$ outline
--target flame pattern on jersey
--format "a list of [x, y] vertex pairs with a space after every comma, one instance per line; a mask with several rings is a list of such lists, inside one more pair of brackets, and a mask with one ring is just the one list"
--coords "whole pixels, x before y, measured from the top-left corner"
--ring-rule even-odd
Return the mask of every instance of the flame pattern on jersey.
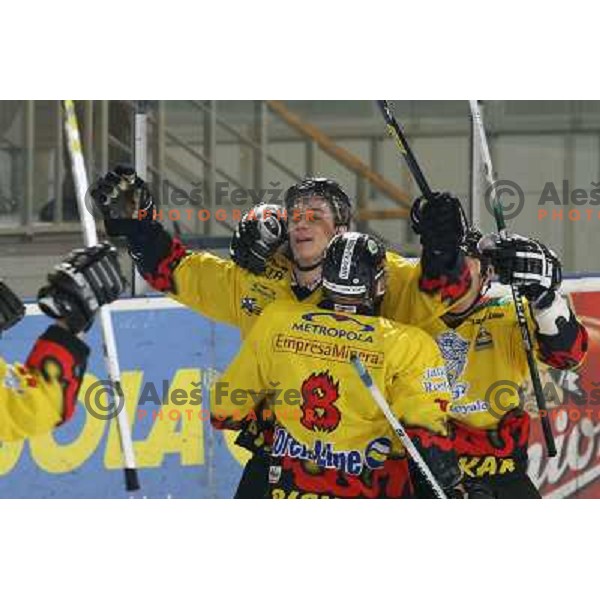
[[587, 352], [589, 339], [586, 328], [573, 317], [568, 321], [562, 322], [558, 327], [558, 334], [551, 336], [538, 334], [537, 339], [539, 346], [539, 355], [541, 360], [546, 364], [556, 369], [563, 370], [572, 369], [578, 366], [583, 360]]
[[86, 365], [87, 351], [83, 351], [83, 344], [76, 339], [67, 332], [55, 326], [50, 328], [46, 333], [37, 340], [26, 362], [27, 368], [40, 372], [46, 380], [56, 379], [60, 381], [63, 392], [63, 406], [62, 423], [70, 419], [74, 413], [78, 394]]
[[89, 350], [85, 344], [68, 331], [53, 324], [36, 342], [25, 364], [7, 364], [0, 358], [0, 440], [8, 442], [16, 441], [47, 433], [70, 418], [73, 414]]
[[[153, 221], [144, 227], [132, 229], [125, 233], [132, 257], [148, 283], [161, 292], [167, 292], [177, 301], [211, 319], [239, 328], [243, 339], [249, 334], [261, 312], [274, 300], [284, 300], [315, 305], [322, 299], [322, 290], [319, 285], [305, 297], [296, 297], [293, 284], [293, 266], [288, 257], [279, 253], [269, 259], [264, 275], [256, 275], [244, 270], [232, 262], [205, 251], [189, 253], [179, 240], [173, 240], [157, 221]], [[443, 289], [444, 279], [426, 290], [420, 288], [422, 273], [421, 265], [388, 251], [387, 256], [387, 287], [381, 310], [382, 316], [397, 322], [418, 326], [446, 312], [448, 299], [458, 295], [455, 281], [447, 280], [452, 287], [448, 292]], [[253, 451], [264, 448], [268, 445], [267, 427], [254, 426], [249, 421], [241, 424], [231, 421], [224, 421], [215, 425], [222, 428], [243, 429], [236, 443]], [[251, 307], [242, 300], [247, 298], [257, 298]], [[437, 292], [432, 288], [442, 286]], [[257, 429], [254, 433], [248, 429]]]
[[419, 289], [426, 294], [431, 294], [440, 293], [443, 304], [451, 304], [461, 299], [470, 290], [472, 283], [471, 273], [465, 260], [461, 258], [458, 262], [458, 266], [452, 271], [434, 275], [429, 273], [428, 275], [425, 268], [419, 282]]
[[[372, 316], [357, 316], [341, 320], [333, 331], [318, 332], [296, 328], [298, 323], [304, 323], [307, 309], [296, 303], [280, 301], [266, 307], [260, 322], [250, 332], [238, 354], [215, 385], [215, 393], [211, 395], [211, 412], [217, 420], [230, 418], [242, 420], [257, 407], [250, 397], [243, 403], [229, 395], [217, 395], [216, 386], [226, 384], [244, 390], [265, 390], [276, 377], [279, 389], [296, 392], [269, 404], [276, 420], [268, 477], [269, 486], [274, 497], [298, 498], [313, 494], [339, 498], [372, 498], [403, 497], [411, 493], [407, 459], [401, 442], [359, 378], [349, 358], [332, 361], [313, 349], [331, 338], [349, 340], [349, 333], [370, 327], [370, 338], [345, 342], [348, 352], [359, 355], [366, 350], [375, 351], [386, 359], [368, 366], [373, 379], [389, 400], [391, 409], [408, 428], [420, 428], [432, 432], [426, 440], [435, 443], [436, 434], [441, 438], [446, 436], [447, 408], [451, 398], [442, 356], [433, 339], [419, 329]], [[277, 342], [281, 336], [291, 336], [309, 343], [307, 352], [299, 353]]]
[[155, 289], [162, 292], [176, 292], [173, 273], [180, 261], [187, 255], [188, 251], [184, 244], [177, 238], [172, 238], [167, 254], [157, 261], [155, 269], [149, 272], [143, 272], [144, 279]]
[[499, 423], [497, 429], [479, 429], [470, 427], [464, 423], [454, 423], [451, 436], [456, 452], [462, 456], [483, 456], [512, 457], [526, 454], [530, 431], [530, 417], [526, 412], [516, 409], [505, 414]]
[[360, 475], [356, 476], [336, 470], [315, 466], [314, 462], [298, 460], [285, 455], [281, 461], [281, 475], [280, 480], [277, 484], [272, 486], [272, 496], [277, 497], [273, 490], [281, 490], [289, 497], [290, 492], [298, 492], [302, 494], [318, 494], [333, 498], [348, 499], [406, 498], [412, 497], [412, 488], [407, 461], [403, 458], [396, 459], [389, 457], [380, 469], [364, 469]]

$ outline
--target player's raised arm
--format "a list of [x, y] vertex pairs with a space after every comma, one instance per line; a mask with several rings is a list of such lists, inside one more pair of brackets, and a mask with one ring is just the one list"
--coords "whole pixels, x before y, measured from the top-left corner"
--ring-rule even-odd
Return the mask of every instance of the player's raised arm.
[[206, 252], [190, 252], [177, 237], [172, 237], [160, 223], [161, 209], [156, 206], [147, 184], [130, 167], [118, 165], [115, 169], [97, 180], [91, 191], [92, 198], [103, 215], [107, 235], [125, 238], [132, 258], [139, 272], [155, 290], [169, 294], [181, 303], [211, 318], [239, 326], [239, 305], [240, 269], [233, 263]]
[[461, 250], [461, 244], [467, 232], [467, 221], [459, 199], [448, 192], [435, 192], [430, 199], [418, 197], [413, 204], [410, 217], [413, 230], [420, 238], [422, 247], [420, 289], [427, 294], [440, 293], [443, 302], [448, 305], [463, 297], [471, 287], [471, 278]]
[[[73, 252], [48, 275], [48, 283], [40, 289], [38, 297], [40, 308], [57, 321], [38, 338], [24, 365], [6, 363], [0, 359], [0, 441], [12, 441], [45, 433], [71, 418], [74, 412], [77, 396], [85, 370], [89, 349], [78, 336], [89, 329], [99, 307], [116, 299], [123, 290], [124, 282], [116, 257], [116, 250], [107, 243]], [[0, 285], [0, 330], [6, 329], [23, 315], [22, 304], [6, 286]]]
[[[279, 206], [263, 206], [275, 216], [258, 228], [256, 221], [240, 222], [231, 242], [231, 257], [236, 264], [251, 273], [259, 274], [263, 272], [268, 260], [285, 240], [286, 228], [289, 232], [287, 253], [291, 260], [296, 284], [314, 286], [319, 283], [321, 266], [326, 245], [318, 242], [323, 236], [327, 242], [334, 234], [351, 230], [353, 226], [351, 200], [340, 186], [333, 179], [309, 178], [289, 188], [285, 195], [283, 211], [287, 221], [281, 220]], [[425, 259], [416, 265], [400, 256], [387, 252], [388, 293], [383, 303], [382, 315], [401, 322], [419, 325], [445, 313], [451, 303], [463, 294], [471, 282], [458, 245], [464, 232], [464, 220], [459, 201], [448, 194], [439, 194], [436, 212], [429, 211], [419, 202], [413, 217], [422, 221], [420, 225], [426, 232], [422, 235], [426, 243]], [[332, 227], [322, 232], [323, 211], [330, 210]], [[443, 251], [442, 256], [431, 258], [435, 252]]]
[[[531, 308], [530, 315], [534, 322], [537, 354], [538, 359], [555, 369], [571, 369], [577, 367], [583, 361], [587, 351], [588, 337], [585, 327], [578, 320], [567, 299], [559, 294], [559, 289], [562, 281], [561, 262], [554, 252], [539, 241], [514, 234], [505, 239], [495, 234], [483, 237], [479, 244], [485, 254], [491, 257], [492, 264], [502, 284], [515, 284], [528, 301]], [[514, 345], [516, 353], [522, 354], [522, 340], [515, 327]]]

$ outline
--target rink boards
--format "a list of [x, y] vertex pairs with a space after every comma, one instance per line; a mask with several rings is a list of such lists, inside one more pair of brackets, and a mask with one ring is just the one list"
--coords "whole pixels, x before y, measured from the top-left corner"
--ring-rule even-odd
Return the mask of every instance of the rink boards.
[[[234, 435], [213, 430], [208, 421], [207, 391], [211, 380], [223, 370], [237, 352], [240, 342], [237, 330], [211, 321], [164, 298], [122, 300], [115, 304], [113, 313], [122, 377], [142, 486], [141, 492], [132, 494], [124, 490], [119, 443], [115, 421], [92, 416], [89, 408], [101, 416], [107, 398], [100, 393], [98, 381], [106, 378], [99, 327], [95, 325], [87, 337], [92, 349], [88, 370], [79, 398], [81, 405], [73, 421], [51, 434], [26, 442], [0, 445], [0, 498], [124, 498], [128, 497], [177, 498], [232, 497], [247, 454], [233, 443]], [[584, 368], [576, 375], [565, 380], [543, 370], [543, 381], [559, 392], [563, 405], [550, 411], [560, 455], [551, 461], [544, 457], [538, 421], [534, 423], [530, 453], [530, 473], [546, 497], [600, 497], [600, 277], [567, 280], [564, 287], [590, 331], [590, 354]], [[23, 322], [5, 334], [0, 343], [1, 354], [9, 361], [24, 360], [35, 338], [50, 322], [33, 306], [28, 306], [28, 313]]]

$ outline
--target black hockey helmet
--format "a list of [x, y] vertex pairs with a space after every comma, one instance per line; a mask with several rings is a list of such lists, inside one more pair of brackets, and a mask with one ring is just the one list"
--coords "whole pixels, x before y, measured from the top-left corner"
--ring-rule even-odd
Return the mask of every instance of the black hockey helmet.
[[299, 183], [292, 186], [286, 191], [284, 203], [289, 219], [290, 212], [293, 208], [297, 200], [301, 198], [309, 198], [313, 196], [318, 196], [323, 197], [330, 205], [334, 216], [335, 226], [341, 226], [350, 227], [352, 218], [352, 207], [350, 199], [341, 186], [335, 180], [324, 178], [313, 177], [305, 179]]
[[322, 268], [322, 282], [326, 308], [373, 315], [376, 311], [385, 291], [385, 262], [386, 254], [384, 246], [374, 238], [366, 234], [355, 232], [349, 232], [334, 236], [328, 246]]

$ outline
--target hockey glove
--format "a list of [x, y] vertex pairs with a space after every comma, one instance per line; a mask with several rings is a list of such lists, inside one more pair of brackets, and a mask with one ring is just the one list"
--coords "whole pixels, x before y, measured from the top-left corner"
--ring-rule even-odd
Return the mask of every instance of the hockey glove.
[[65, 261], [55, 267], [48, 277], [48, 284], [38, 291], [38, 303], [42, 311], [49, 316], [56, 319], [63, 319], [70, 330], [75, 334], [87, 330], [91, 327], [95, 314], [100, 307], [117, 299], [124, 289], [125, 283], [117, 258], [117, 250], [106, 242], [89, 248], [75, 250], [66, 257]]
[[448, 192], [435, 192], [431, 200], [421, 197], [417, 198], [412, 205], [410, 216], [412, 229], [420, 237], [423, 248], [437, 253], [452, 252], [457, 250], [467, 231], [468, 225], [465, 214], [459, 199], [453, 196]]
[[0, 281], [0, 333], [10, 328], [21, 320], [25, 313], [25, 308], [22, 302], [4, 282]]
[[259, 204], [243, 216], [236, 229], [230, 245], [230, 256], [237, 265], [255, 274], [262, 274], [265, 270], [267, 260], [287, 238], [287, 230], [283, 209], [279, 206], [271, 204]]
[[[461, 498], [465, 495], [460, 488], [462, 474], [455, 451], [451, 448], [444, 448], [447, 444], [446, 439], [432, 434], [421, 428], [411, 427], [406, 430], [413, 444], [436, 480], [448, 498]], [[425, 477], [417, 467], [415, 462], [409, 457], [410, 469], [414, 480], [417, 497], [426, 498], [434, 497], [430, 484], [426, 481]]]
[[138, 176], [133, 168], [125, 165], [117, 165], [114, 170], [97, 180], [90, 190], [90, 193], [95, 205], [102, 215], [108, 236], [127, 236], [139, 229], [140, 221], [152, 220], [155, 209], [154, 203], [147, 184]]
[[478, 245], [484, 254], [490, 256], [494, 269], [502, 284], [516, 285], [520, 292], [532, 303], [535, 308], [542, 309], [548, 306], [553, 302], [556, 292], [562, 281], [561, 263], [555, 253], [539, 241], [514, 234], [504, 240], [497, 234], [490, 234], [483, 237]]

